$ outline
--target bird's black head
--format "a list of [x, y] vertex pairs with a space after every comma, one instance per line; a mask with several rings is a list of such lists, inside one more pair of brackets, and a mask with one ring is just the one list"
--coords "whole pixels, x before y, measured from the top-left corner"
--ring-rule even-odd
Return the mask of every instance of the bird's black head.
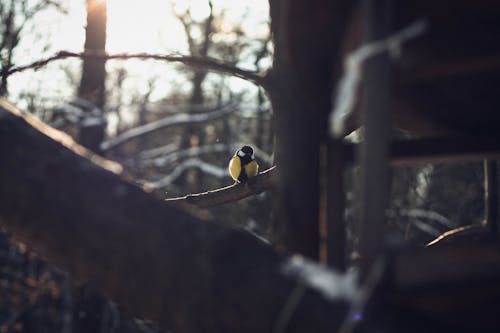
[[250, 155], [250, 157], [253, 153], [253, 149], [249, 146], [244, 146], [240, 149], [245, 155]]

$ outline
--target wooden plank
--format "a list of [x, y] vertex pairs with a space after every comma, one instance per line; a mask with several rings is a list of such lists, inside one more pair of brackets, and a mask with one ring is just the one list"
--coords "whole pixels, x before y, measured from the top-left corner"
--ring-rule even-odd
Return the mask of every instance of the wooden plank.
[[466, 242], [462, 241], [437, 247], [430, 247], [423, 249], [401, 251], [395, 254], [392, 263], [392, 279], [394, 288], [402, 290], [429, 288], [433, 286], [440, 287], [450, 284], [465, 284], [475, 282], [490, 280], [500, 281], [500, 248], [496, 242], [484, 240], [477, 242]]
[[[469, 138], [463, 137], [460, 138], [413, 139], [400, 141], [394, 141], [389, 144], [389, 163], [394, 166], [401, 166], [414, 165], [420, 163], [454, 163], [466, 161], [477, 161], [485, 159], [496, 159], [500, 158], [500, 140], [492, 138]], [[355, 153], [358, 148], [358, 144], [343, 142], [344, 155], [346, 163], [352, 164], [355, 160]]]
[[[398, 311], [398, 316], [405, 318], [402, 322], [403, 328], [392, 330], [396, 332], [410, 331], [415, 332], [427, 331], [434, 332], [498, 332], [500, 328], [500, 322], [498, 318], [500, 307], [498, 300], [500, 296], [500, 249], [497, 242], [484, 239], [478, 242], [459, 242], [442, 246], [416, 250], [414, 249], [395, 252], [389, 259], [388, 271], [385, 280], [390, 283], [383, 284], [379, 290], [380, 297], [374, 301], [373, 309], [384, 309], [386, 314], [389, 308]], [[420, 329], [412, 330], [416, 325], [420, 325]]]
[[498, 190], [498, 161], [485, 159], [484, 162], [484, 182], [485, 204], [485, 218], [488, 228], [492, 234], [498, 237], [499, 228], [498, 223], [499, 223], [498, 218], [499, 201]]

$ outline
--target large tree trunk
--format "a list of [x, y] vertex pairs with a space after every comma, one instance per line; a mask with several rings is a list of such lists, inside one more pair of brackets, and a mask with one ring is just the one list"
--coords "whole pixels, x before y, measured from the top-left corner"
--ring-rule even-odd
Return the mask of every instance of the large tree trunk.
[[[350, 298], [346, 288], [338, 288], [338, 276], [310, 264], [277, 255], [272, 249], [249, 234], [224, 228], [205, 221], [200, 221], [174, 207], [159, 201], [132, 184], [120, 178], [112, 169], [119, 169], [115, 163], [100, 159], [59, 132], [44, 125], [0, 99], [0, 154], [5, 157], [0, 164], [0, 221], [4, 227], [55, 264], [70, 271], [76, 279], [83, 281], [89, 280], [91, 284], [124, 306], [131, 314], [155, 320], [165, 329], [171, 329], [175, 332], [280, 332], [286, 328], [288, 332], [332, 332], [337, 330], [345, 315]], [[321, 292], [317, 282], [328, 288]]]
[[[105, 102], [105, 86], [106, 72], [105, 67], [106, 59], [96, 59], [86, 58], [83, 60], [82, 75], [78, 91], [78, 96], [89, 101], [102, 111], [104, 110]], [[107, 17], [106, 8], [106, 0], [87, 0], [87, 21], [85, 41], [85, 52], [105, 52], [106, 40], [106, 27]], [[105, 121], [99, 122], [91, 122], [83, 123], [79, 135], [79, 141], [81, 144], [95, 152], [99, 152], [105, 133]], [[93, 110], [86, 110], [89, 112]]]
[[275, 46], [273, 68], [269, 76], [270, 83], [268, 89], [275, 115], [276, 127], [276, 163], [279, 169], [280, 179], [275, 204], [277, 218], [276, 233], [278, 246], [290, 252], [297, 252], [316, 259], [319, 255], [319, 230], [320, 162], [320, 145], [327, 142], [327, 119], [330, 109], [332, 92], [336, 75], [339, 69], [340, 43], [352, 5], [352, 1], [331, 1], [317, 0], [305, 2], [298, 0], [270, 0], [274, 46]]

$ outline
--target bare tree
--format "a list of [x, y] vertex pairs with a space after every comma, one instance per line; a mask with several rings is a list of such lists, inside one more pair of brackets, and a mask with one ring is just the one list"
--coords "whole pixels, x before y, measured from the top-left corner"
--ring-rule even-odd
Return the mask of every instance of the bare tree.
[[35, 1], [23, 0], [1, 0], [0, 3], [0, 88], [0, 96], [6, 96], [8, 92], [8, 84], [9, 70], [15, 66], [14, 57], [15, 50], [18, 46], [21, 39], [23, 30], [29, 21], [33, 19], [35, 15], [50, 7], [55, 7], [64, 12], [63, 8], [58, 0], [39, 0]]

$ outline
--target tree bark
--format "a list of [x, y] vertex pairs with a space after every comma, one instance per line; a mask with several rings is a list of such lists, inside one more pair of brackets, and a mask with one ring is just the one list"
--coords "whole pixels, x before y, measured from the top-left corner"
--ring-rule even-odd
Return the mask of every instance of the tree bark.
[[[157, 321], [161, 328], [181, 332], [274, 332], [276, 325], [287, 327], [287, 332], [335, 332], [342, 322], [351, 296], [343, 289], [337, 297], [324, 292], [307, 277], [313, 275], [315, 281], [328, 282], [330, 292], [335, 286], [335, 274], [310, 264], [304, 265], [277, 254], [269, 247], [249, 234], [229, 229], [196, 219], [172, 206], [164, 204], [118, 176], [116, 164], [99, 158], [75, 143], [67, 136], [43, 124], [0, 99], [0, 154], [5, 157], [0, 164], [0, 221], [3, 227], [55, 264], [71, 272], [76, 280], [87, 281], [123, 306], [131, 314]], [[299, 301], [288, 314], [291, 295], [298, 287], [301, 292]]]
[[276, 234], [278, 247], [290, 252], [297, 252], [314, 259], [319, 258], [319, 213], [320, 145], [327, 142], [327, 118], [331, 108], [331, 97], [336, 75], [340, 67], [340, 43], [352, 5], [352, 1], [326, 1], [320, 0], [308, 1], [270, 0], [274, 46], [274, 64], [268, 78], [269, 82], [267, 87], [275, 116], [276, 132], [276, 162], [279, 172], [278, 189], [275, 202], [276, 216]]
[[[105, 67], [106, 59], [83, 59], [82, 75], [78, 92], [79, 97], [89, 101], [102, 111], [104, 110], [105, 100], [105, 86], [106, 72]], [[87, 0], [87, 21], [85, 41], [85, 51], [100, 53], [104, 53], [106, 48], [106, 24], [107, 20], [106, 5], [106, 0]], [[103, 118], [102, 122], [87, 124], [83, 124], [79, 134], [79, 141], [81, 144], [95, 152], [100, 152], [100, 145], [104, 138], [105, 132], [105, 122]]]

